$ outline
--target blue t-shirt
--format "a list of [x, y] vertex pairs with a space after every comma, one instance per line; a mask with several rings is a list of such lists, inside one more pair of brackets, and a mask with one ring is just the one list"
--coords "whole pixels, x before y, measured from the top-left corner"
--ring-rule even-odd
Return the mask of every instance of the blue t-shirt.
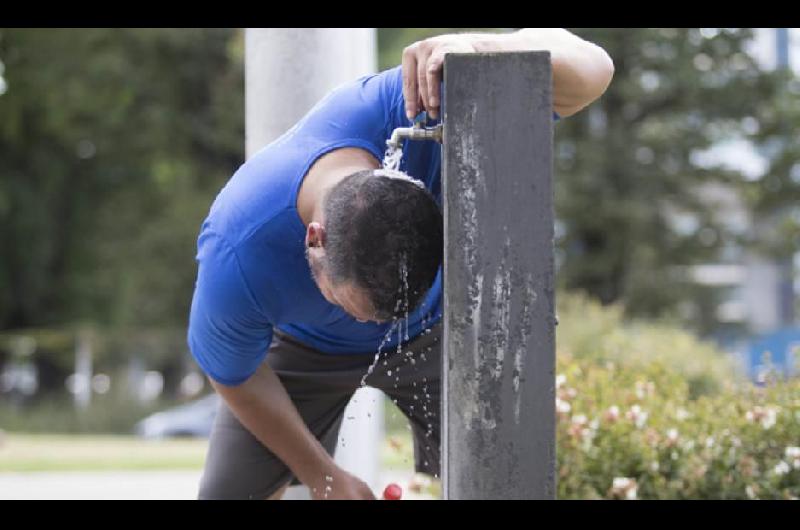
[[[189, 321], [188, 342], [193, 356], [206, 374], [221, 384], [238, 385], [250, 377], [264, 359], [276, 328], [327, 354], [374, 354], [382, 343], [385, 352], [441, 320], [442, 274], [441, 266], [434, 283], [419, 307], [409, 314], [408, 322], [390, 333], [392, 323], [359, 322], [323, 297], [312, 277], [305, 255], [304, 241], [306, 229], [296, 208], [298, 190], [310, 166], [322, 155], [337, 148], [354, 147], [365, 149], [382, 161], [388, 139], [397, 127], [408, 127], [402, 90], [402, 70], [400, 66], [380, 73], [366, 76], [333, 90], [291, 129], [253, 156], [241, 166], [218, 195], [200, 231], [197, 258], [199, 266]], [[404, 141], [400, 170], [423, 182], [441, 207], [441, 145], [433, 141]]]
[[[206, 374], [222, 384], [237, 385], [249, 378], [264, 359], [276, 328], [327, 354], [373, 354], [385, 338], [384, 349], [396, 347], [398, 339], [412, 338], [441, 319], [441, 271], [420, 306], [409, 315], [407, 331], [406, 324], [386, 338], [392, 324], [361, 323], [324, 298], [313, 279], [305, 255], [304, 239], [306, 230], [297, 210], [297, 195], [306, 172], [319, 157], [337, 148], [354, 147], [365, 149], [382, 161], [388, 140], [395, 128], [409, 126], [403, 99], [401, 66], [378, 74], [365, 76], [332, 91], [290, 130], [246, 161], [217, 196], [198, 238], [198, 273], [189, 321], [188, 340], [192, 354]], [[405, 141], [400, 169], [424, 183], [440, 205], [440, 145], [434, 141]]]

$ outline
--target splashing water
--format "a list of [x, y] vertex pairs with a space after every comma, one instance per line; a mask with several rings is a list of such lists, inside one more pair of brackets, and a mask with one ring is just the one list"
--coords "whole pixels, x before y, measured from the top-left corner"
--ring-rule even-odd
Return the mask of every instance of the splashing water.
[[382, 165], [383, 168], [396, 171], [399, 170], [399, 167], [402, 156], [402, 149], [398, 146], [392, 146], [390, 145], [387, 149], [385, 153]]
[[366, 378], [371, 375], [375, 367], [379, 361], [382, 349], [389, 340], [394, 330], [395, 326], [397, 326], [399, 321], [395, 320], [390, 327], [379, 346], [376, 354], [372, 363], [369, 367], [366, 373], [362, 378], [360, 385], [362, 387], [366, 386]]
[[403, 297], [404, 317], [406, 324], [404, 339], [407, 341], [409, 340], [408, 329], [409, 325], [408, 321], [409, 313], [408, 293], [409, 289], [408, 284], [408, 272], [406, 255], [404, 253], [400, 266], [400, 272], [403, 285]]

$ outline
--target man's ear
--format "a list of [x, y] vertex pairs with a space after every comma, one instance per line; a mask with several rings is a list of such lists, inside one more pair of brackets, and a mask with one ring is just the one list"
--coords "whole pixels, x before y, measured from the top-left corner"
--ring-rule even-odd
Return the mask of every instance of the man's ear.
[[306, 239], [306, 245], [308, 248], [319, 247], [324, 247], [325, 243], [325, 229], [323, 225], [317, 222], [311, 222], [307, 228]]

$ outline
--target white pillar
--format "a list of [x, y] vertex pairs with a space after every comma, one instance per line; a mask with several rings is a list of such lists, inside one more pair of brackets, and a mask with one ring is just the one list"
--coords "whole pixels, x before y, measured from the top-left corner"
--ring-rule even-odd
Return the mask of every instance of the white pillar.
[[332, 89], [359, 76], [375, 72], [377, 68], [376, 39], [375, 28], [248, 28], [245, 35], [246, 51], [245, 72], [246, 94], [246, 157], [250, 156], [289, 129], [316, 103]]
[[91, 332], [84, 330], [80, 330], [76, 336], [75, 359], [74, 374], [75, 386], [74, 401], [77, 408], [84, 410], [88, 408], [91, 402], [92, 392], [91, 382], [92, 378], [92, 339]]
[[[359, 76], [375, 72], [377, 68], [376, 39], [376, 28], [247, 28], [245, 35], [246, 52], [245, 65], [246, 158], [248, 158], [289, 129], [332, 89]], [[373, 389], [360, 389], [346, 410], [335, 458], [340, 466], [364, 480], [374, 489], [378, 489], [380, 442], [383, 437], [383, 394]], [[308, 493], [291, 487], [284, 498], [307, 498]]]

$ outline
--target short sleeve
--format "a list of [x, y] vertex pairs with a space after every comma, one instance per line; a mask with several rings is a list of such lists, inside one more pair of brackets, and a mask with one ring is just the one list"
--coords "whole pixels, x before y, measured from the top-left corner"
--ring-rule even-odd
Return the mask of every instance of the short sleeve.
[[235, 251], [220, 235], [204, 231], [198, 240], [198, 274], [190, 314], [187, 340], [191, 353], [204, 372], [215, 381], [230, 386], [241, 384], [251, 376], [265, 357], [272, 338], [272, 325], [250, 290], [239, 264]]
[[292, 132], [331, 144], [347, 140], [360, 140], [380, 149], [381, 153], [385, 147], [385, 141], [393, 124], [392, 113], [397, 104], [398, 87], [402, 95], [400, 66], [393, 69], [374, 74], [362, 76], [354, 81], [343, 84], [333, 90], [314, 106], [294, 127]]

